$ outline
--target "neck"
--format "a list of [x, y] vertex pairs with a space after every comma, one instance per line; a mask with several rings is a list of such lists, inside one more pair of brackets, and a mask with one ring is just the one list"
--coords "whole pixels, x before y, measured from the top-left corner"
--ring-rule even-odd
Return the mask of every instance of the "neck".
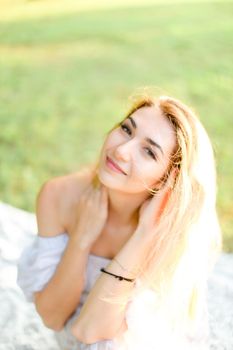
[[121, 226], [134, 226], [138, 223], [139, 215], [139, 210], [142, 203], [148, 198], [148, 194], [146, 193], [133, 194], [121, 192], [116, 190], [108, 189], [109, 206], [108, 213], [108, 221], [109, 221], [118, 227]]

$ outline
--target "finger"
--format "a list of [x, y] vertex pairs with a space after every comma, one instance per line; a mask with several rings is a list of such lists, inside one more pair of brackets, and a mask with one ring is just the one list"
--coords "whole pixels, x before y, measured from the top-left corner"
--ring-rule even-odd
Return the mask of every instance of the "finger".
[[145, 200], [143, 204], [141, 206], [139, 210], [139, 215], [141, 215], [143, 211], [147, 208], [147, 206], [151, 203], [152, 199], [149, 199]]
[[163, 195], [163, 197], [162, 197], [157, 210], [156, 215], [156, 219], [158, 220], [162, 214], [167, 204], [170, 197], [171, 191], [172, 190], [168, 189], [167, 190]]
[[106, 207], [108, 203], [108, 195], [107, 188], [105, 186], [101, 186], [99, 189], [95, 189], [93, 197], [93, 200], [98, 203], [102, 206], [103, 204]]
[[100, 184], [96, 189], [95, 187], [95, 191], [100, 194], [104, 193], [108, 190], [107, 189], [103, 184]]
[[102, 197], [104, 194], [106, 190], [106, 189], [103, 185], [101, 186], [97, 187], [99, 188], [94, 188], [94, 193], [96, 197]]
[[82, 197], [84, 200], [88, 200], [91, 196], [93, 192], [93, 188], [89, 187], [84, 191], [83, 195], [82, 193]]
[[101, 189], [100, 198], [101, 202], [104, 203], [106, 204], [104, 205], [108, 205], [108, 193], [107, 188], [103, 186]]
[[177, 168], [173, 168], [170, 172], [170, 173], [164, 186], [161, 191], [159, 191], [158, 196], [160, 199], [161, 203], [158, 213], [159, 217], [160, 216], [166, 205], [171, 195], [174, 188], [175, 183], [178, 171], [177, 172]]
[[90, 183], [86, 188], [84, 192], [85, 193], [91, 193], [89, 192], [93, 191], [94, 188], [92, 184]]
[[100, 190], [101, 193], [103, 194], [107, 194], [108, 193], [107, 188], [103, 185], [101, 185]]
[[[170, 197], [171, 193], [171, 180], [167, 181], [163, 188], [158, 191], [158, 193], [149, 200], [149, 202], [146, 201], [144, 207], [145, 208], [149, 205], [148, 211], [149, 210], [152, 216], [154, 212], [156, 214], [156, 218], [159, 218], [161, 215]], [[173, 174], [172, 176], [171, 174], [171, 178], [172, 179]]]

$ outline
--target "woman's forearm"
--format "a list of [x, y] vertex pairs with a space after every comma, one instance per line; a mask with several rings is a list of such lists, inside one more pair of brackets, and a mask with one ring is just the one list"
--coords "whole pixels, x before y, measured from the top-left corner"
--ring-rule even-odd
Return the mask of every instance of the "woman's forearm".
[[[102, 273], [91, 290], [85, 302], [77, 319], [72, 326], [72, 332], [79, 340], [90, 343], [105, 339], [112, 339], [122, 328], [124, 323], [125, 311], [127, 304], [127, 300], [122, 308], [117, 304], [102, 301], [101, 298], [113, 296], [116, 297], [127, 295], [129, 299], [134, 287], [134, 283], [122, 280], [122, 282], [112, 276]], [[127, 273], [114, 259], [107, 265], [106, 270], [115, 274], [129, 278], [138, 277], [140, 273], [139, 271], [147, 254], [149, 252], [151, 241], [149, 237], [144, 237], [136, 232], [135, 232], [115, 257], [124, 268], [130, 271], [137, 271], [133, 273]]]
[[63, 328], [64, 324], [75, 309], [79, 303], [80, 298], [84, 287], [86, 266], [89, 252], [89, 249], [81, 249], [78, 241], [74, 239], [70, 238], [60, 262], [53, 276], [43, 290], [35, 293], [35, 300], [36, 308], [43, 320], [46, 326], [58, 331]]

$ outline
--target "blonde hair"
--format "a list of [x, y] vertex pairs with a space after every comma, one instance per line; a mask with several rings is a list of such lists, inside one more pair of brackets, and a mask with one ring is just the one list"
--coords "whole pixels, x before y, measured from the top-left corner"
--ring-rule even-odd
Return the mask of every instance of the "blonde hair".
[[[154, 236], [154, 243], [148, 256], [142, 268], [141, 275], [143, 282], [142, 288], [149, 288], [155, 292], [158, 297], [157, 309], [167, 312], [171, 321], [182, 326], [189, 322], [193, 323], [198, 317], [202, 307], [202, 302], [206, 286], [207, 279], [221, 249], [221, 235], [216, 210], [216, 179], [214, 155], [210, 140], [203, 126], [192, 109], [173, 97], [165, 96], [156, 97], [146, 96], [139, 97], [134, 102], [131, 108], [126, 115], [125, 119], [140, 108], [158, 105], [163, 114], [172, 124], [176, 135], [177, 145], [175, 152], [171, 157], [171, 165], [170, 170], [175, 166], [178, 170], [174, 187], [158, 222]], [[118, 123], [113, 129], [119, 125]]]

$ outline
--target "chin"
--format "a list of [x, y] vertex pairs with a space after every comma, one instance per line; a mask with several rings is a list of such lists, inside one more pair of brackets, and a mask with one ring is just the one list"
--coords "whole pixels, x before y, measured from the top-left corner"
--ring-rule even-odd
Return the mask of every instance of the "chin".
[[109, 173], [104, 170], [100, 169], [98, 169], [97, 173], [100, 183], [101, 183], [107, 188], [121, 192], [126, 194], [136, 194], [144, 192], [145, 190], [140, 188], [139, 190], [138, 187], [139, 186], [130, 186], [129, 182], [125, 183], [116, 177], [112, 174]]
[[101, 170], [103, 169], [99, 169], [98, 168], [97, 173], [100, 183], [104, 185], [105, 187], [115, 189], [119, 189], [119, 184], [117, 187], [117, 180], [113, 178], [115, 177], [113, 175], [109, 174], [105, 171]]

